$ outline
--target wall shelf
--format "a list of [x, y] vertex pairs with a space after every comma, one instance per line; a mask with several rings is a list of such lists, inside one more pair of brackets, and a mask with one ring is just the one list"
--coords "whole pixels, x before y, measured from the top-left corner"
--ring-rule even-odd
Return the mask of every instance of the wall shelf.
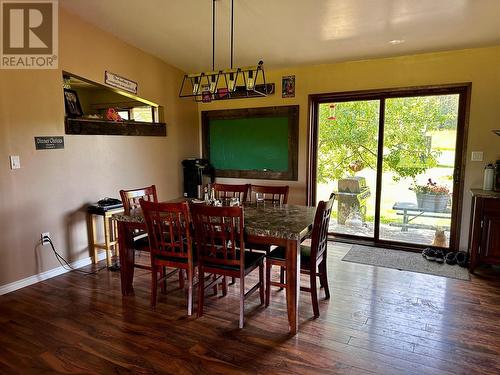
[[75, 135], [114, 135], [137, 136], [166, 136], [166, 123], [155, 123], [132, 121], [126, 121], [116, 122], [101, 120], [87, 119], [73, 118], [65, 117], [65, 133]]

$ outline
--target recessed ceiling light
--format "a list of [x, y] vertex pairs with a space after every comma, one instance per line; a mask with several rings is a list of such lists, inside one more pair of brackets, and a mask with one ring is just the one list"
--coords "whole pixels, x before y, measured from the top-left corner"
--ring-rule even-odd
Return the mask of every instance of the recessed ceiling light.
[[405, 42], [405, 40], [401, 39], [395, 39], [388, 42], [388, 43], [392, 45], [397, 45], [401, 44]]

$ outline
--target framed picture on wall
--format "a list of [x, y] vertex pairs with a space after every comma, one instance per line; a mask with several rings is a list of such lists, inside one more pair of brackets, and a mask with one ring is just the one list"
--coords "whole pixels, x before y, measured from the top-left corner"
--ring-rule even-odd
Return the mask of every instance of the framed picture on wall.
[[291, 75], [289, 76], [283, 76], [282, 79], [282, 98], [291, 98], [295, 97], [295, 75]]
[[77, 92], [73, 90], [69, 89], [64, 89], [64, 96], [66, 115], [69, 117], [80, 117], [84, 114], [83, 113], [78, 97]]

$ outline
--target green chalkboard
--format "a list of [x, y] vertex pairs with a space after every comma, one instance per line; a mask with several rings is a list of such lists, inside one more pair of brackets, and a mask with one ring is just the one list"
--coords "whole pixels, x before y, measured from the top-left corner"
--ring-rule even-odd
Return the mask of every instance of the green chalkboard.
[[213, 120], [210, 123], [210, 161], [215, 169], [226, 170], [266, 170], [278, 172], [288, 171], [288, 117], [268, 118], [264, 118]]
[[214, 168], [216, 176], [225, 177], [297, 180], [298, 139], [298, 106], [281, 106], [279, 107], [269, 107], [231, 110], [202, 111], [203, 139], [203, 156], [208, 159]]

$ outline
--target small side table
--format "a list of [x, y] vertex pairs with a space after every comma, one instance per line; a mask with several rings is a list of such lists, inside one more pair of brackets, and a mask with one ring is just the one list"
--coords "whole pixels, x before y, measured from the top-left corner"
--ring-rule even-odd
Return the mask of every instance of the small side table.
[[[90, 235], [90, 246], [93, 251], [94, 256], [93, 257], [94, 263], [98, 263], [98, 249], [104, 249], [106, 252], [106, 261], [108, 267], [112, 265], [111, 259], [112, 251], [114, 250], [116, 256], [118, 253], [118, 240], [116, 223], [110, 219], [113, 214], [123, 213], [124, 209], [122, 205], [105, 206], [101, 206], [97, 204], [94, 204], [89, 206], [87, 210]], [[95, 238], [96, 228], [96, 220], [98, 216], [103, 216], [104, 236], [104, 243], [97, 243]]]

